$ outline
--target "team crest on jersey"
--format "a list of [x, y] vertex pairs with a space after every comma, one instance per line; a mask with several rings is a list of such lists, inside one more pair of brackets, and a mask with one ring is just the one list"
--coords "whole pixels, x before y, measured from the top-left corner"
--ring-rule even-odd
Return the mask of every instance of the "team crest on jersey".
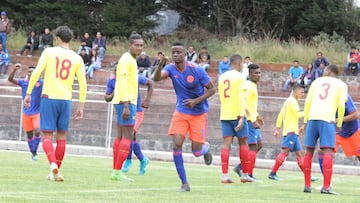
[[36, 82], [35, 87], [40, 87], [40, 82]]
[[192, 83], [194, 81], [194, 77], [192, 75], [188, 75], [187, 77], [187, 81], [188, 83]]

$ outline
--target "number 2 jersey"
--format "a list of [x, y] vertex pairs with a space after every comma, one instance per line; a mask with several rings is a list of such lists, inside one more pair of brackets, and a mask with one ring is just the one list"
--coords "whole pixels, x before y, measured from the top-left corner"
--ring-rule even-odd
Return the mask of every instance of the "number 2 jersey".
[[246, 95], [246, 81], [245, 77], [239, 71], [233, 70], [229, 70], [224, 73], [219, 77], [218, 84], [218, 92], [220, 100], [221, 105], [220, 112], [220, 120], [236, 120], [240, 116], [244, 116], [245, 114], [246, 105], [245, 101]]
[[84, 104], [86, 97], [87, 86], [86, 84], [84, 62], [80, 56], [70, 49], [65, 48], [58, 46], [56, 47], [46, 48], [41, 55], [37, 65], [35, 69], [29, 82], [29, 86], [26, 94], [30, 94], [36, 82], [44, 70], [44, 82], [42, 94], [47, 96], [49, 99], [70, 100], [72, 99], [72, 87], [75, 76], [77, 76], [80, 89], [79, 98], [80, 102]]
[[340, 113], [338, 126], [341, 125], [343, 118], [345, 107], [345, 103], [347, 100], [348, 89], [346, 84], [342, 81], [333, 77], [324, 76], [315, 80], [311, 85], [305, 102], [304, 113], [304, 123], [307, 123], [307, 120], [320, 120], [328, 122], [335, 122], [335, 118], [336, 112]]

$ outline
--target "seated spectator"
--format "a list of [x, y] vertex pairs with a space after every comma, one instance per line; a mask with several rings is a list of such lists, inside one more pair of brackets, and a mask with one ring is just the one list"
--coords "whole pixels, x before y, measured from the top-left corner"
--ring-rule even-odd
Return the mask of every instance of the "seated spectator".
[[313, 67], [315, 69], [319, 68], [320, 64], [320, 63], [324, 63], [325, 67], [329, 65], [330, 63], [328, 59], [325, 56], [324, 57], [322, 52], [318, 52], [317, 54], [317, 58], [314, 60]]
[[105, 58], [104, 57], [106, 49], [106, 39], [102, 34], [101, 32], [97, 32], [96, 37], [93, 42], [93, 48], [95, 48], [95, 45], [99, 51], [99, 57], [101, 61]]
[[149, 72], [151, 65], [150, 57], [148, 56], [147, 56], [146, 52], [141, 52], [140, 56], [137, 59], [138, 73], [145, 77], [148, 77], [151, 71]]
[[86, 49], [86, 52], [89, 56], [91, 53], [90, 54], [92, 47], [92, 42], [93, 42], [89, 34], [90, 33], [85, 32], [87, 33], [84, 33], [84, 37], [82, 38], [81, 39], [80, 46], [77, 51], [79, 55], [83, 47], [84, 48]]
[[189, 46], [187, 53], [186, 51], [186, 55], [185, 57], [186, 61], [193, 62], [191, 63], [196, 63], [197, 57], [196, 52], [193, 46]]
[[4, 50], [5, 52], [9, 54], [8, 50], [7, 50], [2, 46], [4, 45], [0, 43], [0, 51]]
[[249, 71], [248, 67], [250, 64], [254, 64], [251, 62], [250, 56], [246, 56], [245, 59], [245, 63], [244, 61], [243, 66], [241, 72], [247, 79], [249, 76]]
[[283, 85], [282, 91], [286, 92], [288, 89], [289, 84], [292, 85], [294, 85], [296, 83], [301, 83], [301, 78], [304, 72], [303, 67], [299, 65], [299, 61], [298, 60], [294, 60], [293, 65], [289, 70], [288, 73], [289, 73], [288, 78], [285, 82], [284, 87]]
[[44, 32], [41, 36], [40, 44], [39, 45], [39, 50], [41, 54], [42, 52], [45, 48], [52, 47], [53, 47], [53, 36], [50, 32], [50, 29], [49, 28], [45, 28]]
[[208, 52], [207, 47], [203, 46], [199, 54], [199, 58], [198, 62], [201, 67], [205, 70], [207, 71], [210, 67], [210, 64], [211, 56]]
[[348, 53], [350, 54], [350, 58], [348, 58], [348, 62], [349, 61], [344, 68], [344, 75], [351, 75], [356, 76], [358, 75], [358, 71], [360, 67], [359, 65], [360, 59], [359, 49], [355, 48], [355, 49], [354, 53]]
[[98, 50], [95, 48], [93, 48], [91, 52], [91, 63], [88, 68], [86, 72], [86, 77], [88, 80], [93, 79], [94, 70], [95, 71], [101, 69], [101, 62], [100, 58], [98, 54]]
[[[151, 67], [151, 74], [153, 74], [153, 73], [158, 66], [162, 58], [166, 56], [162, 53], [164, 52], [159, 51], [157, 55], [158, 58], [155, 60], [154, 61], [154, 62]], [[164, 65], [165, 67], [165, 64]]]
[[[8, 66], [9, 68], [10, 59], [10, 55], [4, 51], [6, 50], [4, 49], [3, 48], [0, 52], [0, 75], [2, 74], [6, 75], [7, 74]], [[4, 71], [2, 71], [2, 70], [4, 66]]]
[[85, 67], [86, 72], [89, 67], [91, 63], [91, 59], [89, 55], [89, 54], [86, 53], [86, 49], [84, 48], [82, 48], [80, 54], [78, 54], [82, 57]]
[[302, 80], [301, 85], [302, 83], [305, 87], [305, 92], [307, 92], [307, 91], [310, 86], [315, 73], [315, 69], [313, 68], [313, 64], [311, 63], [309, 63], [302, 76]]
[[313, 81], [320, 77], [322, 77], [325, 67], [326, 67], [324, 62], [321, 62], [318, 68], [314, 68], [315, 70], [313, 75], [312, 80]]
[[346, 63], [344, 67], [344, 75], [347, 75], [348, 69], [349, 66], [352, 60], [353, 56], [355, 53], [356, 48], [355, 46], [351, 46], [350, 52], [348, 54], [346, 59]]
[[219, 62], [218, 71], [218, 76], [222, 75], [225, 72], [229, 70], [230, 70], [230, 63], [228, 59], [228, 56], [224, 56], [222, 61]]
[[35, 31], [31, 31], [30, 35], [28, 35], [26, 44], [25, 44], [21, 50], [17, 55], [20, 56], [23, 54], [26, 49], [30, 50], [29, 51], [28, 57], [32, 57], [33, 51], [37, 49], [38, 49], [39, 43], [39, 37], [37, 36]]

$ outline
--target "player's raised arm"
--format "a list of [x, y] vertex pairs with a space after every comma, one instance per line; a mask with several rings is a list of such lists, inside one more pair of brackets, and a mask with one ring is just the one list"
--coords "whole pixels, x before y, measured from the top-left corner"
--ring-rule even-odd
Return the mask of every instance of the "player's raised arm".
[[160, 62], [154, 73], [152, 80], [157, 81], [159, 81], [167, 78], [167, 73], [163, 71], [162, 71], [165, 66], [165, 64], [167, 64], [169, 60], [165, 55], [160, 61]]
[[18, 85], [18, 82], [15, 78], [14, 80], [15, 72], [20, 69], [21, 65], [22, 64], [16, 63], [14, 68], [10, 74], [8, 78], [8, 81], [16, 85]]

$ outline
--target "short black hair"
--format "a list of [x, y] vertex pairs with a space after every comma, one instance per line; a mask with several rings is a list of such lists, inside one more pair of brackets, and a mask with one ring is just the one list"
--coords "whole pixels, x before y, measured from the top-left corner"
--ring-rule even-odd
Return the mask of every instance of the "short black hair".
[[70, 41], [73, 37], [73, 33], [71, 29], [67, 26], [60, 26], [56, 28], [55, 32], [55, 36], [59, 37], [61, 40], [62, 41], [66, 43], [69, 43]]
[[253, 64], [248, 65], [249, 72], [250, 71], [255, 70], [260, 68], [259, 65], [253, 63]]
[[296, 63], [294, 62], [298, 63], [300, 62], [296, 59], [292, 62]]
[[129, 39], [130, 43], [134, 43], [135, 40], [139, 40], [142, 39], [142, 36], [134, 31], [130, 34]]
[[326, 67], [329, 71], [337, 76], [339, 73], [339, 69], [336, 65], [332, 64], [330, 65], [327, 67]]
[[184, 48], [184, 43], [178, 41], [176, 42], [175, 42], [171, 45], [174, 46], [183, 46]]
[[297, 83], [293, 85], [292, 90], [295, 91], [296, 89], [303, 88], [304, 90], [305, 86], [302, 84]]
[[29, 66], [28, 69], [35, 69], [35, 66]]
[[231, 56], [230, 59], [230, 65], [233, 64], [238, 61], [242, 61], [242, 58], [240, 54], [235, 54]]

